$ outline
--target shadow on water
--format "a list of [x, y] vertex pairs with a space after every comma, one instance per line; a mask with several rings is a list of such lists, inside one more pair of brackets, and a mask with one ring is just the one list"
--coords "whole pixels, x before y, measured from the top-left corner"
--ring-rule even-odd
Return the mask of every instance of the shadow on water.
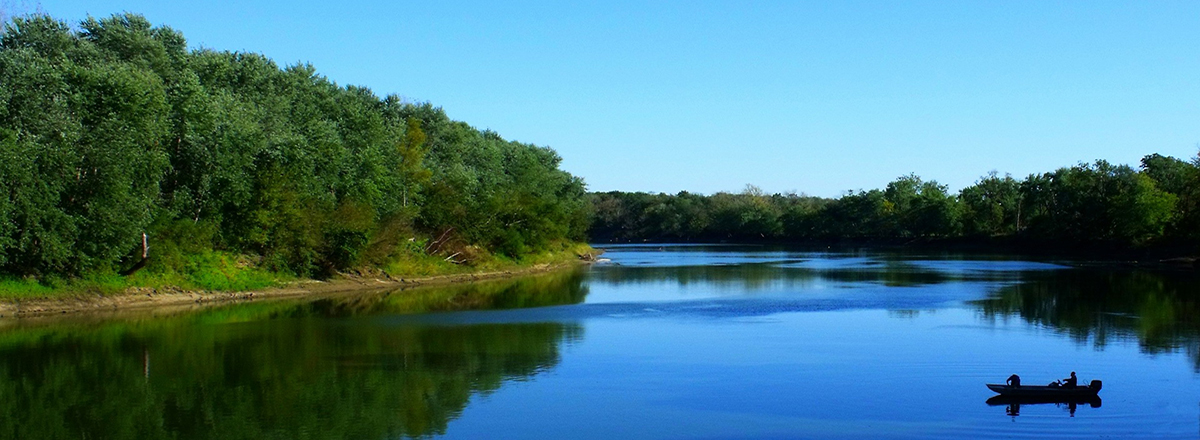
[[358, 319], [362, 315], [462, 309], [519, 307], [575, 303], [586, 293], [577, 274], [566, 274], [425, 291], [412, 295], [383, 294], [303, 303], [250, 303], [169, 318], [15, 327], [0, 334], [0, 438], [42, 439], [61, 438], [149, 439], [370, 438], [426, 437], [443, 433], [474, 395], [491, 393], [507, 381], [524, 380], [558, 365], [562, 346], [582, 339], [583, 329], [577, 324], [552, 322], [512, 323], [448, 326], [405, 324], [397, 325], [374, 319]]
[[1102, 404], [1101, 398], [1097, 397], [1080, 398], [1028, 397], [995, 396], [986, 400], [986, 404], [990, 406], [1004, 406], [1006, 415], [1015, 417], [1020, 415], [1021, 406], [1038, 405], [1054, 405], [1067, 410], [1070, 416], [1074, 416], [1077, 409], [1080, 405], [1090, 406], [1092, 408], [1100, 408]]
[[1173, 353], [1183, 351], [1189, 354], [1196, 369], [1200, 372], [1200, 276], [1194, 272], [1108, 271], [1088, 269], [1028, 274], [1023, 282], [1001, 287], [987, 298], [972, 302], [982, 313], [985, 319], [995, 320], [1015, 317], [1030, 323], [1062, 332], [1081, 343], [1090, 343], [1101, 349], [1111, 341], [1136, 340], [1144, 353]]

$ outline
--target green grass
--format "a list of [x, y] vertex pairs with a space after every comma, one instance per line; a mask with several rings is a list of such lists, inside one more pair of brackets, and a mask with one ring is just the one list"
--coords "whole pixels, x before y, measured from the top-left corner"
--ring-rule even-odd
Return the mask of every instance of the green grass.
[[111, 273], [96, 273], [68, 279], [0, 278], [0, 300], [67, 298], [88, 295], [111, 295], [120, 294], [132, 287], [143, 287], [159, 289], [174, 288], [190, 290], [239, 291], [262, 289], [296, 278], [289, 274], [269, 271], [256, 267], [248, 258], [218, 251], [206, 251], [192, 254], [176, 260], [172, 267], [154, 263], [133, 275], [126, 277]]
[[106, 295], [120, 292], [131, 285], [118, 275], [89, 275], [81, 278], [63, 279], [5, 278], [0, 280], [0, 299], [9, 300], [37, 299], [80, 296], [86, 294], [97, 294]]
[[55, 294], [59, 289], [35, 279], [27, 278], [0, 278], [0, 298], [7, 299], [21, 299], [46, 297]]
[[251, 260], [246, 257], [218, 251], [204, 251], [185, 256], [180, 263], [172, 267], [153, 266], [126, 278], [127, 286], [151, 287], [155, 288], [174, 287], [192, 290], [239, 291], [260, 289], [275, 286], [281, 282], [295, 278], [287, 274], [270, 271], [256, 267]]
[[473, 267], [460, 265], [447, 261], [441, 257], [409, 252], [398, 255], [385, 265], [382, 269], [391, 276], [398, 277], [417, 277], [459, 274], [474, 271]]
[[403, 253], [393, 259], [381, 269], [396, 278], [453, 275], [485, 271], [513, 270], [541, 264], [557, 264], [575, 261], [584, 253], [595, 254], [595, 250], [586, 244], [565, 242], [553, 244], [543, 251], [522, 256], [515, 259], [503, 255], [483, 254], [478, 259], [467, 264], [456, 264], [447, 260], [443, 257], [432, 256], [417, 252]]
[[[226, 291], [244, 291], [268, 288], [296, 279], [294, 275], [266, 270], [258, 267], [250, 257], [218, 251], [202, 251], [191, 253], [176, 253], [151, 263], [148, 267], [128, 277], [110, 273], [89, 274], [71, 279], [51, 278], [40, 279], [30, 278], [0, 277], [0, 301], [81, 297], [85, 296], [122, 294], [132, 287], [163, 289]], [[579, 255], [596, 252], [590, 247], [580, 243], [557, 243], [545, 250], [515, 259], [504, 256], [483, 253], [469, 264], [457, 264], [442, 257], [427, 255], [418, 251], [406, 252], [394, 257], [380, 269], [397, 278], [406, 278], [464, 274], [491, 271], [516, 270], [541, 264], [560, 264], [577, 260]]]

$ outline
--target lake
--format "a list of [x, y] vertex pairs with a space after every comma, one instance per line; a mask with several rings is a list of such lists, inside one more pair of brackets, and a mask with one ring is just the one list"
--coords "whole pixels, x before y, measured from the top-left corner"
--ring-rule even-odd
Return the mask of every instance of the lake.
[[[332, 296], [307, 301], [258, 301], [193, 311], [111, 317], [83, 315], [58, 319], [0, 320], [0, 439], [236, 439], [545, 438], [616, 439], [1197, 438], [1200, 434], [1200, 278], [1195, 273], [1083, 268], [997, 256], [857, 250], [841, 251], [744, 246], [634, 245], [607, 247], [609, 263], [547, 275], [459, 286]], [[1082, 382], [1103, 379], [1100, 403], [988, 404], [994, 394], [984, 386], [1019, 373], [1025, 384], [1041, 384], [1066, 377], [1073, 370]]]

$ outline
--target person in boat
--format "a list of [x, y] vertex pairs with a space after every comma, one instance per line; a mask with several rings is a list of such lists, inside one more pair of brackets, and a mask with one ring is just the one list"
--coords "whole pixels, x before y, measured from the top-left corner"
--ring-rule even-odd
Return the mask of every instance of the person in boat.
[[1073, 370], [1070, 374], [1070, 377], [1063, 379], [1062, 383], [1063, 387], [1070, 388], [1075, 388], [1077, 385], [1077, 379], [1076, 374]]
[[1020, 386], [1020, 377], [1016, 374], [1012, 374], [1007, 380], [1007, 385], [1012, 386]]

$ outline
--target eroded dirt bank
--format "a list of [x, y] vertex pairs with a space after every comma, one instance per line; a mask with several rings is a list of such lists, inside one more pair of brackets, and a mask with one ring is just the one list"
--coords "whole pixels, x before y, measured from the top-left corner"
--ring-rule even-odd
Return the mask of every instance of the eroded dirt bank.
[[590, 261], [582, 261], [535, 265], [518, 269], [410, 278], [394, 278], [385, 276], [343, 275], [328, 281], [307, 280], [292, 282], [280, 287], [238, 292], [201, 291], [172, 288], [160, 289], [134, 287], [115, 295], [82, 295], [71, 297], [0, 302], [0, 319], [45, 317], [70, 314], [88, 314], [109, 315], [126, 313], [153, 314], [157, 312], [170, 313], [246, 301], [294, 298], [317, 298], [330, 295], [349, 294], [456, 284], [529, 275], [567, 269], [587, 264]]

